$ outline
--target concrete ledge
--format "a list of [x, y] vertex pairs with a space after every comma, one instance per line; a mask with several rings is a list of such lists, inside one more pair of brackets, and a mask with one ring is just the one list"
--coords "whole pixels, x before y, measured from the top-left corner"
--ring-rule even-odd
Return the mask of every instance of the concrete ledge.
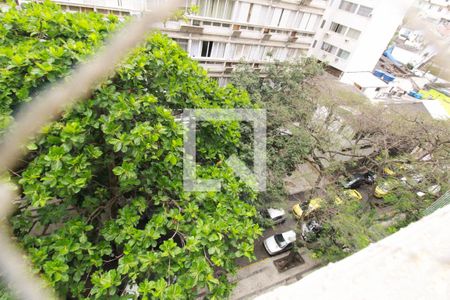
[[[245, 299], [250, 299], [254, 297], [277, 287], [295, 282], [308, 274], [313, 270], [314, 270], [321, 266], [315, 261], [310, 258], [305, 250], [299, 252], [304, 259], [305, 263], [282, 273], [279, 273], [274, 264], [273, 261], [283, 257], [283, 255], [268, 258], [253, 264], [247, 266], [239, 270], [237, 276], [232, 280], [237, 283], [230, 299], [238, 300]], [[286, 257], [288, 254], [284, 254]]]
[[270, 299], [356, 299], [378, 300], [383, 299], [398, 299], [402, 300], [421, 299], [446, 300], [450, 299], [450, 206], [446, 206], [419, 221], [341, 261], [324, 267], [296, 283], [278, 288], [257, 298], [261, 300]]

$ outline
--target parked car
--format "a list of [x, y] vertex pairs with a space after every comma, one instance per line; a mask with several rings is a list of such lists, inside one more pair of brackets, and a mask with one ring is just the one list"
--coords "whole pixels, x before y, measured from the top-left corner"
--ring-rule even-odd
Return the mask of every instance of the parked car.
[[[306, 217], [316, 210], [321, 208], [324, 202], [324, 199], [319, 197], [311, 199], [308, 203], [299, 203], [293, 206], [292, 210], [296, 218], [299, 219]], [[335, 204], [339, 205], [343, 203], [344, 199], [353, 198], [351, 199], [362, 200], [362, 195], [358, 191], [353, 189], [349, 189], [341, 192], [341, 194], [335, 197]]]
[[302, 231], [301, 235], [304, 241], [309, 242], [314, 241], [322, 230], [322, 226], [315, 220], [311, 220], [302, 224]]
[[414, 175], [406, 177], [403, 177], [400, 179], [402, 182], [411, 186], [416, 186], [421, 183], [424, 179], [424, 176], [421, 174], [414, 174]]
[[273, 235], [266, 239], [265, 239], [263, 243], [265, 248], [269, 255], [273, 256], [284, 252], [287, 251], [293, 247], [294, 243], [296, 240], [296, 235], [295, 231], [291, 230], [285, 232]]
[[307, 203], [299, 203], [293, 206], [292, 210], [296, 218], [301, 219], [299, 218], [306, 217], [314, 211], [318, 209], [322, 206], [324, 200], [321, 198], [313, 198]]
[[398, 186], [399, 182], [398, 181], [393, 179], [394, 178], [390, 178], [383, 181], [375, 187], [374, 194], [375, 197], [378, 198], [382, 198], [385, 196]]
[[357, 190], [353, 189], [349, 189], [342, 191], [340, 194], [335, 197], [335, 202], [336, 204], [340, 204], [343, 203], [343, 199], [352, 199], [360, 201], [362, 200], [362, 195]]
[[416, 194], [420, 197], [424, 197], [427, 193], [431, 195], [436, 196], [438, 195], [441, 189], [441, 186], [439, 185], [432, 185], [427, 188], [426, 192], [418, 191]]
[[441, 189], [441, 185], [432, 185], [427, 188], [425, 192], [423, 190], [419, 190], [419, 184], [423, 183], [424, 177], [422, 174], [416, 174], [407, 177], [403, 177], [398, 180], [391, 177], [385, 180], [376, 186], [374, 193], [375, 198], [382, 198], [389, 194], [393, 190], [400, 185], [404, 185], [410, 188], [416, 189], [416, 195], [423, 198], [427, 194], [433, 195], [435, 196], [439, 193]]
[[396, 172], [390, 168], [386, 167], [383, 169], [383, 173], [388, 176], [395, 176], [396, 174]]
[[375, 180], [375, 175], [373, 172], [369, 171], [367, 172], [354, 174], [350, 180], [346, 182], [344, 182], [343, 187], [347, 189], [354, 189], [360, 187], [363, 183], [369, 184], [373, 184]]
[[271, 219], [275, 225], [282, 223], [286, 221], [286, 214], [284, 210], [285, 209], [269, 208], [264, 212], [265, 216]]
[[429, 187], [428, 186], [427, 192], [430, 194], [435, 196], [438, 195], [441, 190], [441, 186], [439, 185], [433, 185]]

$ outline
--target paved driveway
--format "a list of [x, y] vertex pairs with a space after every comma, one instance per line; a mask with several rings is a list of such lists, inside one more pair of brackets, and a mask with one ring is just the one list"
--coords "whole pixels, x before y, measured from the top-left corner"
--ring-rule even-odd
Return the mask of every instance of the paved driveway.
[[[256, 258], [256, 261], [250, 261], [246, 258], [240, 258], [236, 261], [240, 268], [270, 257], [267, 253], [263, 245], [264, 239], [273, 235], [279, 233], [290, 230], [296, 230], [297, 223], [290, 211], [287, 211], [288, 216], [286, 221], [282, 224], [276, 225], [272, 228], [266, 229], [261, 237], [254, 242], [254, 250]], [[281, 253], [279, 256], [282, 257]]]
[[299, 251], [305, 261], [305, 263], [281, 273], [279, 273], [274, 264], [273, 261], [289, 254], [285, 253], [272, 257], [268, 257], [257, 262], [247, 265], [239, 270], [236, 277], [231, 280], [236, 281], [236, 286], [230, 298], [233, 300], [238, 300], [251, 299], [259, 294], [264, 293], [279, 286], [289, 284], [299, 280], [310, 273], [317, 269], [320, 265], [318, 262], [310, 257], [306, 248], [303, 248]]

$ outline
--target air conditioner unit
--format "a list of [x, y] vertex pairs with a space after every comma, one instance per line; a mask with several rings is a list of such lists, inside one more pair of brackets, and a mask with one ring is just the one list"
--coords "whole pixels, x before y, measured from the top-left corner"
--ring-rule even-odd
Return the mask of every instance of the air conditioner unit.
[[181, 25], [180, 30], [181, 32], [190, 33], [199, 34], [203, 33], [203, 27], [199, 26], [191, 25]]
[[231, 66], [226, 66], [224, 72], [227, 73], [231, 73], [232, 72], [234, 68]]
[[307, 6], [311, 4], [312, 0], [301, 0], [299, 4], [302, 6]]
[[297, 32], [295, 31], [291, 31], [288, 38], [288, 42], [294, 42], [298, 39]]
[[261, 39], [265, 40], [269, 40], [271, 38], [271, 34], [264, 34], [263, 38]]
[[238, 30], [233, 30], [232, 35], [232, 37], [240, 37], [242, 31]]

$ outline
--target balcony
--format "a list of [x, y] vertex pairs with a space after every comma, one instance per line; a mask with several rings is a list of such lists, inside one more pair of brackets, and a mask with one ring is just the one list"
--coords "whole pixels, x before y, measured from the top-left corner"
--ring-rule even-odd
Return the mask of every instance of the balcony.
[[106, 9], [125, 11], [142, 11], [146, 10], [146, 2], [139, 0], [55, 0], [54, 2], [59, 4], [76, 6], [83, 7], [99, 8], [103, 9], [108, 8]]
[[242, 32], [240, 29], [240, 25], [236, 24], [235, 23], [232, 27], [232, 37], [240, 37]]
[[188, 24], [183, 24], [180, 26], [180, 30], [181, 32], [197, 34], [202, 34], [204, 29], [203, 25], [202, 27], [200, 21], [193, 20], [192, 23], [192, 25]]

